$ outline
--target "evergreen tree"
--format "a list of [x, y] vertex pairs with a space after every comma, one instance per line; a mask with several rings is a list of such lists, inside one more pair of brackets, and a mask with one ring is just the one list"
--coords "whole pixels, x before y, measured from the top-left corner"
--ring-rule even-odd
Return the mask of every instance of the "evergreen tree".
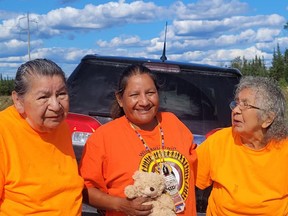
[[282, 54], [281, 53], [280, 49], [279, 44], [277, 44], [277, 48], [276, 52], [275, 49], [273, 53], [272, 65], [269, 71], [270, 72], [270, 76], [274, 79], [278, 81], [282, 84], [285, 84], [286, 82], [284, 74], [285, 69], [284, 62], [284, 58]]
[[286, 49], [284, 53], [284, 78], [287, 84], [288, 82], [288, 50]]
[[233, 60], [231, 62], [231, 66], [237, 68], [241, 71], [243, 75], [260, 76], [268, 76], [268, 71], [265, 65], [263, 56], [262, 58], [261, 58], [256, 55], [255, 58], [249, 61], [243, 57], [241, 60], [241, 57], [237, 57]]

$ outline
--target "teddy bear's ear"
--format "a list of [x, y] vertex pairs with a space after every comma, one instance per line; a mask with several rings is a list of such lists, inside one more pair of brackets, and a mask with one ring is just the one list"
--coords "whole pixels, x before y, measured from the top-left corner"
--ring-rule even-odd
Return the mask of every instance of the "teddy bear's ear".
[[132, 177], [134, 180], [139, 179], [140, 179], [141, 173], [143, 172], [139, 171], [136, 171]]

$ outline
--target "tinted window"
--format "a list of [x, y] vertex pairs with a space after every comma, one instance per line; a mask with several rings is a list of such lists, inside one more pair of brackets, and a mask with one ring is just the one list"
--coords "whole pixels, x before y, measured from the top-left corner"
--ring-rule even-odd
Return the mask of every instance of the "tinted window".
[[160, 81], [164, 83], [160, 91], [160, 103], [161, 109], [173, 112], [190, 128], [193, 133], [200, 134], [204, 134], [215, 128], [229, 126], [230, 124], [230, 110], [228, 104], [233, 98], [234, 85], [237, 84], [237, 78], [230, 76], [218, 76], [209, 74], [193, 72], [182, 72], [179, 74], [160, 74]]
[[[161, 87], [159, 92], [160, 98], [160, 109], [173, 112], [190, 128], [193, 133], [198, 134], [204, 134], [214, 128], [223, 127], [230, 125], [230, 112], [228, 104], [233, 98], [234, 85], [238, 83], [237, 76], [220, 72], [216, 74], [208, 71], [187, 70], [176, 73], [156, 72], [158, 77], [159, 83]], [[70, 94], [70, 108], [71, 112], [81, 113], [88, 115], [94, 115], [109, 116], [111, 106], [114, 99], [114, 92], [120, 73], [129, 65], [124, 63], [113, 63], [90, 61], [86, 61], [85, 64], [80, 64], [73, 74], [69, 77], [68, 82]]]

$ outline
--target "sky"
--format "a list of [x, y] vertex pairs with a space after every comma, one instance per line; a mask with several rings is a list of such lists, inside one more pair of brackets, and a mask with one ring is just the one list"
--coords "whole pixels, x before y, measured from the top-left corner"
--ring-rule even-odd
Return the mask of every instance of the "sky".
[[161, 58], [165, 33], [165, 26], [167, 21], [166, 48], [166, 55], [169, 60], [184, 62], [202, 63], [219, 66], [230, 66], [232, 60], [239, 57], [251, 60], [257, 56], [263, 58], [267, 67], [271, 66], [271, 60], [273, 56], [273, 51], [279, 46], [283, 52], [288, 48], [288, 30], [283, 29], [288, 19], [288, 0], [185, 0], [181, 1], [165, 0], [126, 1], [80, 0], [0, 0], [0, 74], [4, 77], [14, 77], [19, 66], [30, 59], [41, 58], [51, 59], [61, 67], [68, 77], [77, 65], [86, 54], [93, 54], [153, 58], [157, 59]]

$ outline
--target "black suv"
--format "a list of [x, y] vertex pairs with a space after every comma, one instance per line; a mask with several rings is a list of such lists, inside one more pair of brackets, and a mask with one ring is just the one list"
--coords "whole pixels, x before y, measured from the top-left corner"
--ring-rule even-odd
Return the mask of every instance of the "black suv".
[[[161, 87], [159, 91], [160, 101], [160, 110], [173, 112], [192, 132], [195, 138], [195, 143], [200, 144], [205, 139], [208, 134], [220, 128], [230, 126], [231, 122], [229, 103], [233, 99], [235, 86], [239, 81], [241, 74], [237, 69], [207, 65], [150, 59], [94, 55], [87, 55], [82, 59], [80, 63], [68, 78], [68, 85], [70, 97], [70, 114], [68, 117], [68, 122], [73, 133], [72, 138], [77, 159], [80, 160], [82, 149], [88, 136], [95, 130], [97, 126], [111, 120], [110, 113], [111, 105], [114, 99], [114, 94], [119, 76], [126, 67], [132, 64], [141, 64], [147, 67], [157, 74], [158, 80]], [[197, 190], [197, 212], [205, 212], [209, 192]], [[95, 120], [94, 126], [86, 127], [89, 124], [83, 118], [89, 116]], [[89, 119], [90, 124], [91, 126], [91, 119]]]

